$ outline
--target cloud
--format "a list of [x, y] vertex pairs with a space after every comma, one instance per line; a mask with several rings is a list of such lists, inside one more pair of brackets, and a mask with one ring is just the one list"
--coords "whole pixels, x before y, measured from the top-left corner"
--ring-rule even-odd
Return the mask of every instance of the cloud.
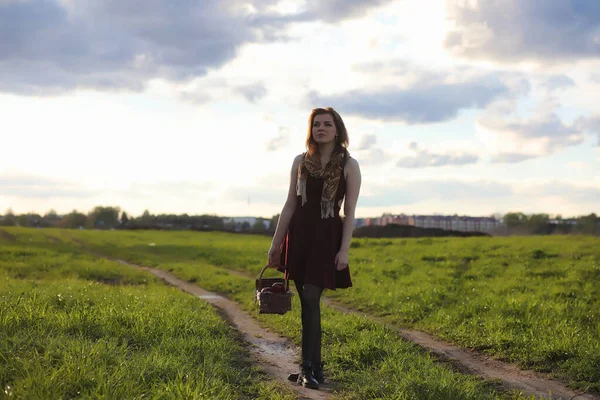
[[564, 123], [555, 112], [538, 114], [528, 119], [515, 117], [511, 118], [505, 115], [487, 115], [477, 120], [480, 128], [495, 139], [500, 146], [510, 146], [522, 150], [517, 152], [513, 150], [500, 147], [497, 155], [493, 158], [493, 162], [519, 162], [529, 158], [551, 154], [564, 148], [582, 143], [584, 139], [583, 133], [575, 124], [569, 125]]
[[447, 82], [439, 79], [431, 81], [420, 79], [409, 87], [384, 87], [372, 90], [355, 90], [335, 95], [323, 95], [313, 91], [307, 95], [311, 104], [331, 104], [345, 114], [355, 115], [370, 119], [392, 121], [402, 121], [409, 124], [436, 123], [448, 121], [455, 118], [461, 109], [480, 109], [485, 107], [498, 97], [511, 95], [509, 87], [501, 81], [500, 75], [488, 75], [461, 82]]
[[550, 77], [543, 82], [542, 81], [541, 87], [549, 91], [559, 90], [575, 86], [575, 82], [569, 77], [565, 75], [555, 75]]
[[587, 58], [597, 58], [600, 54], [599, 30], [600, 26], [600, 8], [595, 1], [549, 0], [505, 0], [501, 1], [489, 0], [449, 1], [449, 15], [457, 27], [448, 33], [444, 45], [456, 54], [470, 58], [491, 59], [506, 61], [540, 60], [546, 62], [563, 61]]
[[573, 124], [576, 129], [592, 134], [596, 135], [598, 139], [597, 144], [600, 148], [600, 114], [592, 116], [578, 118]]
[[600, 188], [597, 186], [574, 185], [574, 184], [558, 181], [554, 181], [536, 185], [528, 189], [524, 189], [524, 192], [536, 196], [552, 196], [561, 197], [567, 200], [575, 203], [600, 202]]
[[[252, 3], [258, 12], [254, 19], [254, 24], [259, 25], [266, 24], [270, 26], [280, 26], [293, 23], [312, 21], [320, 21], [328, 23], [336, 23], [345, 20], [363, 17], [371, 10], [392, 2], [392, 0], [330, 0], [326, 1], [316, 0], [305, 0], [302, 8], [296, 12], [290, 13], [283, 13], [268, 11], [275, 1], [260, 1]], [[276, 35], [276, 32], [269, 31]]]
[[518, 163], [529, 159], [536, 158], [536, 155], [529, 154], [515, 153], [506, 153], [505, 152], [494, 155], [491, 160], [492, 163]]
[[512, 185], [495, 182], [485, 181], [468, 182], [456, 180], [425, 180], [409, 182], [405, 181], [395, 182], [391, 185], [370, 187], [372, 194], [361, 194], [359, 201], [361, 207], [386, 207], [400, 205], [408, 205], [426, 201], [451, 199], [455, 201], [460, 200], [471, 202], [490, 200], [496, 200], [512, 196], [513, 190]]
[[137, 0], [122, 2], [116, 0], [60, 3], [52, 0], [27, 0], [0, 4], [0, 26], [4, 27], [0, 45], [0, 90], [36, 94], [47, 89], [56, 91], [72, 89], [76, 87], [113, 88], [139, 90], [149, 78], [157, 77], [178, 80], [204, 75], [209, 68], [219, 66], [235, 56], [238, 47], [248, 41], [256, 40], [257, 33], [244, 18], [225, 7], [226, 2], [207, 0], [200, 3], [186, 2], [175, 6], [165, 1], [148, 1]]
[[266, 96], [267, 92], [266, 88], [263, 84], [255, 83], [257, 84], [245, 85], [236, 87], [235, 91], [242, 95], [249, 103], [254, 103]]
[[[260, 0], [250, 3], [239, 0], [204, 0], [173, 3], [166, 0], [91, 0], [83, 2], [63, 0], [0, 1], [0, 91], [34, 95], [53, 95], [83, 87], [104, 90], [142, 90], [149, 79], [160, 78], [175, 81], [185, 81], [206, 75], [209, 69], [217, 69], [235, 57], [243, 44], [268, 42], [283, 37], [272, 33], [282, 32], [291, 23], [319, 20], [331, 23], [363, 15], [368, 9], [386, 3], [381, 0], [375, 2], [338, 0], [331, 2], [307, 1], [307, 9], [293, 15], [278, 18], [266, 10], [277, 4], [277, 0]], [[259, 87], [240, 88], [242, 94], [253, 101], [265, 94]]]
[[286, 146], [290, 141], [290, 133], [288, 129], [284, 127], [280, 127], [278, 135], [275, 137], [270, 139], [266, 144], [266, 150], [270, 152], [272, 151], [276, 151]]
[[362, 136], [359, 144], [357, 150], [367, 150], [371, 148], [376, 144], [377, 140], [376, 135], [374, 134], [366, 134]]
[[233, 97], [240, 96], [251, 103], [255, 103], [261, 100], [267, 95], [268, 91], [265, 85], [259, 82], [240, 84], [229, 79], [209, 77], [205, 77], [196, 80], [186, 88], [178, 92], [178, 95], [181, 100], [197, 104], [202, 104], [221, 99], [225, 99]]
[[440, 154], [432, 153], [425, 149], [420, 149], [415, 141], [409, 144], [409, 149], [416, 153], [414, 156], [403, 157], [397, 161], [397, 166], [403, 168], [420, 168], [433, 167], [454, 166], [458, 166], [476, 163], [480, 160], [478, 155], [470, 153], [452, 153]]
[[86, 198], [91, 197], [97, 194], [95, 191], [83, 188], [73, 183], [61, 180], [30, 176], [0, 176], [0, 193], [4, 196], [27, 198], [49, 199], [64, 198]]
[[379, 148], [372, 147], [365, 150], [358, 151], [358, 156], [353, 156], [359, 161], [362, 166], [371, 166], [380, 165], [384, 163], [392, 157], [383, 150]]

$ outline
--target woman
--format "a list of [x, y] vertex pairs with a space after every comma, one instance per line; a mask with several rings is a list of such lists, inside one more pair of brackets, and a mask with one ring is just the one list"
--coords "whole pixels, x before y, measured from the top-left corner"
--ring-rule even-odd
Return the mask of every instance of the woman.
[[[316, 389], [320, 383], [324, 383], [323, 364], [321, 357], [321, 330], [320, 299], [324, 289], [348, 288], [352, 285], [348, 263], [348, 254], [353, 230], [355, 210], [361, 183], [361, 175], [358, 162], [350, 156], [347, 150], [349, 139], [343, 120], [333, 108], [314, 108], [310, 115], [306, 142], [307, 152], [297, 156], [293, 162], [288, 196], [281, 213], [268, 255], [270, 267], [284, 266], [286, 277], [294, 281], [301, 303], [302, 325], [302, 361], [297, 380], [303, 386]], [[344, 200], [344, 220], [338, 214]]]

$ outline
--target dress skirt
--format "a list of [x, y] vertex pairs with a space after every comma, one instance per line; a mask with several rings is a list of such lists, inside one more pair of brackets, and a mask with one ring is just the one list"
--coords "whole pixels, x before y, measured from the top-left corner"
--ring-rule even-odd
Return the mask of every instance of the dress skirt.
[[343, 173], [339, 182], [334, 210], [334, 217], [321, 219], [321, 196], [324, 180], [312, 177], [309, 173], [306, 185], [307, 202], [303, 205], [300, 195], [297, 199], [297, 204], [289, 226], [287, 234], [282, 245], [282, 257], [286, 270], [286, 275], [288, 279], [311, 284], [328, 289], [347, 288], [352, 286], [349, 267], [341, 271], [336, 271], [335, 258], [341, 246], [343, 231], [343, 222], [339, 214], [340, 210], [340, 204], [345, 195], [346, 183]]

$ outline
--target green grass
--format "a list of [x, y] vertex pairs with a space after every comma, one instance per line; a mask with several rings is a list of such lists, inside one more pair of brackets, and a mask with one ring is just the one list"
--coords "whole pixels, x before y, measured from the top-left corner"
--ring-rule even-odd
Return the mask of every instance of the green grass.
[[[538, 371], [549, 373], [576, 389], [600, 394], [600, 258], [600, 238], [581, 236], [532, 237], [384, 239], [353, 239], [350, 261], [354, 287], [348, 290], [326, 291], [326, 295], [337, 299], [353, 307], [385, 318], [394, 325], [421, 329], [453, 342]], [[99, 251], [146, 265], [173, 268], [177, 263], [190, 268], [189, 274], [203, 275], [205, 264], [257, 274], [265, 262], [270, 238], [262, 236], [236, 235], [221, 233], [165, 232], [92, 232], [56, 231], [52, 234], [67, 240], [73, 236]]]
[[[393, 329], [361, 317], [347, 315], [325, 307], [323, 311], [324, 354], [328, 376], [338, 384], [338, 398], [345, 399], [379, 398], [384, 399], [521, 399], [525, 397], [515, 392], [498, 392], [492, 383], [482, 381], [476, 377], [460, 374], [417, 347], [401, 339]], [[74, 243], [83, 243], [98, 251], [167, 270], [186, 280], [195, 282], [206, 289], [224, 293], [255, 315], [266, 326], [300, 344], [300, 323], [298, 298], [294, 297], [293, 311], [283, 316], [257, 315], [253, 297], [254, 284], [252, 279], [230, 274], [223, 268], [204, 261], [205, 257], [216, 256], [201, 245], [194, 245], [195, 235], [177, 233], [173, 234], [157, 233], [89, 232], [45, 231], [49, 234], [67, 241], [76, 236]], [[218, 242], [224, 238], [208, 236]], [[252, 241], [256, 237], [246, 237]]]
[[238, 333], [222, 320], [212, 307], [198, 299], [167, 286], [147, 273], [80, 253], [71, 245], [61, 244], [47, 238], [41, 230], [12, 230], [13, 236], [0, 236], [0, 382], [4, 398], [25, 399], [34, 398], [183, 399], [293, 399], [290, 390], [270, 381], [253, 366]]

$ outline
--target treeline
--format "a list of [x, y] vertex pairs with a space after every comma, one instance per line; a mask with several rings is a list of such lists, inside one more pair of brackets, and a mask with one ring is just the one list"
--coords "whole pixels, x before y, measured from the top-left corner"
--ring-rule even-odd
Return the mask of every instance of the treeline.
[[[213, 230], [246, 233], [272, 234], [276, 227], [279, 214], [268, 219], [257, 218], [251, 222], [246, 220], [222, 217], [215, 215], [162, 214], [154, 215], [147, 210], [140, 216], [134, 218], [118, 207], [108, 207], [98, 206], [86, 214], [75, 210], [67, 214], [61, 215], [52, 210], [43, 215], [31, 213], [17, 215], [9, 209], [4, 215], [0, 215], [0, 226], [47, 227], [74, 229], [150, 229], [173, 230]], [[553, 218], [546, 214], [525, 214], [521, 212], [510, 212], [501, 217], [503, 225], [491, 232], [492, 235], [530, 235], [573, 234], [600, 235], [600, 218], [594, 213], [588, 215], [571, 218], [563, 218], [559, 215]], [[354, 236], [389, 237], [452, 236], [471, 236], [481, 234], [477, 232], [461, 232], [430, 228], [420, 228], [412, 226], [394, 225], [361, 227], [355, 230]]]
[[574, 218], [563, 218], [560, 214], [553, 218], [546, 214], [532, 214], [528, 215], [521, 212], [509, 212], [503, 216], [504, 228], [506, 234], [526, 234], [530, 235], [573, 234], [600, 235], [600, 218], [594, 213], [587, 215]]
[[276, 226], [278, 215], [269, 219], [258, 218], [251, 224], [247, 221], [238, 221], [234, 219], [220, 217], [215, 215], [161, 214], [155, 215], [146, 210], [141, 216], [135, 217], [129, 215], [118, 207], [106, 207], [98, 206], [86, 214], [75, 210], [67, 214], [61, 215], [52, 210], [44, 215], [31, 213], [16, 215], [9, 209], [6, 214], [0, 217], [0, 226], [15, 226], [48, 228], [46, 227], [73, 229], [149, 229], [172, 230], [215, 230], [248, 233], [260, 233], [271, 234]]

